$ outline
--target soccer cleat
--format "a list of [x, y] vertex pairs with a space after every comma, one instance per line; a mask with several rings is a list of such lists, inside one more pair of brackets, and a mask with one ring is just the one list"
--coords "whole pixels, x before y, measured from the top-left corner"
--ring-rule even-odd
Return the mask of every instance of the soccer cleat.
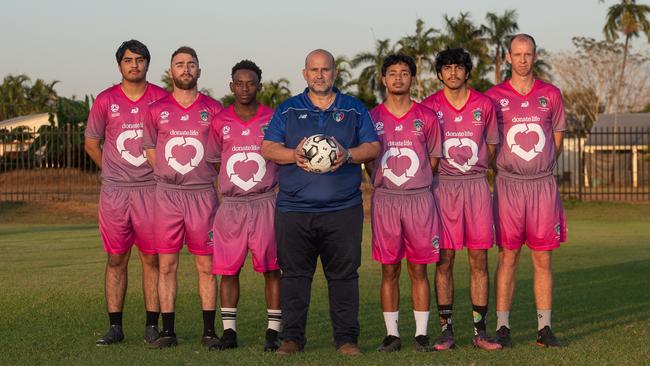
[[207, 348], [210, 350], [217, 348], [219, 348], [220, 342], [220, 341], [219, 337], [213, 334], [214, 335], [209, 335], [203, 336], [201, 340], [201, 344], [202, 346]]
[[124, 334], [120, 325], [111, 325], [107, 333], [96, 341], [96, 346], [106, 346], [117, 343], [121, 342], [124, 338]]
[[392, 335], [387, 335], [382, 342], [382, 343], [377, 349], [378, 352], [392, 352], [401, 350], [401, 342], [400, 338]]
[[484, 330], [480, 330], [477, 335], [474, 336], [472, 342], [474, 347], [489, 351], [499, 350], [503, 348], [502, 345], [488, 338]]
[[279, 335], [278, 331], [271, 329], [267, 329], [265, 335], [264, 353], [265, 352], [273, 352], [277, 351], [280, 346], [280, 342]]
[[209, 347], [210, 350], [221, 350], [237, 348], [238, 347], [237, 342], [237, 334], [235, 330], [230, 328], [225, 330], [221, 338], [219, 343]]
[[499, 344], [504, 348], [508, 347], [508, 348], [512, 347], [512, 339], [510, 334], [510, 330], [509, 328], [505, 326], [501, 326], [496, 332], [496, 337], [495, 341]]
[[454, 348], [455, 346], [455, 340], [453, 332], [447, 329], [447, 330], [443, 331], [442, 333], [436, 340], [434, 347], [436, 351], [448, 350]]
[[178, 345], [177, 337], [174, 333], [168, 332], [161, 332], [159, 337], [153, 342], [148, 344], [149, 349], [158, 349], [174, 347]]
[[431, 352], [436, 350], [436, 348], [430, 342], [429, 336], [427, 335], [419, 335], [415, 337], [415, 347], [416, 351], [421, 352]]
[[144, 338], [144, 342], [148, 344], [153, 343], [159, 336], [159, 331], [156, 325], [150, 325], [145, 327]]
[[540, 346], [552, 348], [557, 348], [564, 347], [564, 344], [560, 343], [557, 339], [553, 334], [549, 326], [545, 326], [544, 328], [538, 331], [537, 339], [536, 344]]

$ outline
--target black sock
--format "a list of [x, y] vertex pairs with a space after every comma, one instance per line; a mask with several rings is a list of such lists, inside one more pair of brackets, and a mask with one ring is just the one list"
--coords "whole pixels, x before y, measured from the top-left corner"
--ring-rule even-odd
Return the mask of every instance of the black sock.
[[162, 321], [163, 327], [162, 332], [166, 335], [174, 335], [174, 330], [175, 314], [174, 312], [166, 313], [162, 312], [164, 313], [161, 313], [162, 317]]
[[146, 311], [146, 326], [158, 326], [159, 312]]
[[214, 323], [215, 323], [216, 311], [217, 310], [203, 310], [203, 321], [204, 323], [203, 336], [214, 336], [216, 335]]
[[438, 304], [437, 306], [440, 320], [441, 330], [443, 333], [446, 329], [453, 333], [453, 304], [444, 305]]
[[473, 311], [474, 333], [476, 335], [478, 335], [478, 331], [486, 331], [486, 320], [485, 320], [487, 312], [487, 306], [479, 306], [472, 304]]
[[109, 317], [109, 322], [111, 326], [113, 325], [117, 325], [122, 326], [122, 321], [123, 313], [121, 312], [110, 312], [108, 313]]

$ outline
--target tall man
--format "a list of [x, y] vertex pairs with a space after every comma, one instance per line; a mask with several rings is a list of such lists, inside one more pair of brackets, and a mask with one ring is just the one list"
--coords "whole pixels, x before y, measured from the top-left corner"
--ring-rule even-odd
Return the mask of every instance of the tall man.
[[382, 67], [382, 82], [387, 92], [386, 100], [370, 112], [382, 147], [381, 153], [374, 163], [365, 165], [371, 175], [375, 190], [372, 201], [372, 258], [382, 264], [381, 303], [387, 334], [377, 351], [390, 352], [401, 349], [400, 333], [398, 328], [399, 310], [401, 260], [406, 257], [411, 286], [412, 301], [416, 327], [415, 334], [415, 346], [418, 351], [433, 351], [428, 335], [428, 325], [430, 301], [430, 288], [427, 273], [427, 264], [438, 262], [440, 225], [436, 204], [431, 189], [433, 173], [442, 154], [439, 125], [433, 111], [410, 99], [410, 87], [417, 70], [413, 58], [403, 55], [390, 55], [384, 59]]
[[146, 46], [137, 40], [129, 40], [121, 44], [116, 53], [116, 59], [122, 78], [121, 83], [108, 88], [98, 95], [91, 109], [85, 133], [85, 150], [102, 171], [102, 185], [99, 203], [99, 228], [108, 258], [105, 273], [105, 293], [110, 326], [108, 332], [95, 342], [99, 347], [123, 341], [122, 313], [127, 284], [127, 267], [133, 243], [137, 245], [143, 271], [143, 287], [146, 312], [145, 342], [153, 342], [158, 336], [159, 305], [157, 292], [158, 270], [158, 261], [154, 244], [152, 214], [155, 183], [151, 167], [147, 164], [142, 147], [143, 117], [147, 112], [148, 105], [167, 94], [163, 89], [147, 82], [146, 76], [150, 60], [150, 53]]
[[444, 236], [441, 247], [441, 258], [436, 268], [436, 296], [442, 333], [435, 345], [437, 350], [451, 349], [455, 344], [452, 318], [454, 289], [453, 272], [456, 251], [467, 248], [470, 272], [470, 293], [474, 323], [473, 346], [487, 350], [501, 349], [500, 345], [489, 340], [486, 335], [486, 322], [489, 282], [487, 259], [487, 250], [493, 246], [493, 223], [491, 194], [485, 174], [490, 160], [494, 157], [495, 146], [498, 142], [498, 133], [494, 108], [491, 100], [482, 94], [467, 87], [467, 82], [471, 76], [472, 62], [469, 54], [462, 47], [441, 51], [436, 58], [436, 68], [437, 76], [444, 86], [442, 90], [426, 98], [422, 103], [436, 110], [443, 136], [444, 159], [440, 163], [438, 180], [434, 186], [434, 193], [440, 206]]
[[279, 346], [278, 334], [281, 320], [280, 299], [280, 272], [278, 264], [274, 225], [277, 178], [277, 164], [264, 160], [260, 153], [264, 133], [273, 114], [272, 109], [257, 102], [256, 97], [261, 87], [261, 70], [253, 61], [243, 60], [232, 68], [230, 88], [235, 98], [235, 103], [216, 116], [212, 122], [206, 160], [214, 164], [219, 173], [218, 182], [222, 200], [215, 217], [214, 226], [213, 273], [221, 276], [221, 310], [224, 332], [219, 343], [212, 348], [224, 349], [237, 347], [236, 318], [240, 292], [239, 275], [249, 249], [252, 254], [254, 271], [264, 273], [268, 323], [265, 338], [264, 351], [275, 351]]
[[184, 242], [195, 259], [204, 325], [202, 344], [208, 348], [218, 342], [214, 327], [216, 308], [216, 280], [212, 273], [212, 225], [218, 204], [213, 184], [217, 176], [216, 169], [204, 159], [211, 121], [222, 109], [221, 103], [197, 91], [197, 81], [201, 73], [197, 54], [191, 47], [181, 47], [172, 54], [169, 75], [174, 85], [173, 93], [150, 106], [150, 112], [145, 122], [144, 141], [148, 161], [153, 167], [157, 183], [154, 214], [156, 250], [159, 254], [159, 293], [163, 327], [159, 338], [151, 344], [152, 349], [175, 346], [177, 341], [174, 329], [177, 282], [177, 269], [180, 251]]
[[532, 70], [537, 57], [535, 40], [529, 34], [518, 34], [511, 38], [506, 59], [512, 65], [512, 78], [488, 90], [487, 94], [496, 104], [501, 142], [497, 149], [495, 195], [496, 242], [499, 246], [499, 259], [496, 276], [497, 341], [504, 346], [511, 346], [509, 315], [515, 287], [515, 274], [522, 245], [526, 243], [531, 250], [534, 273], [534, 291], [538, 321], [537, 345], [552, 347], [561, 346], [551, 331], [552, 290], [553, 286], [551, 264], [552, 250], [558, 248], [566, 239], [566, 220], [556, 182], [552, 173], [562, 148], [563, 132], [566, 128], [563, 100], [560, 91], [555, 86], [534, 78]]
[[[338, 352], [347, 355], [360, 355], [357, 343], [359, 333], [358, 314], [359, 303], [358, 268], [360, 264], [363, 217], [360, 188], [361, 178], [361, 163], [375, 159], [380, 148], [369, 113], [359, 100], [341, 93], [333, 87], [336, 74], [334, 58], [329, 51], [318, 49], [307, 54], [303, 74], [308, 86], [303, 93], [289, 99], [278, 107], [268, 127], [262, 147], [262, 156], [279, 164], [279, 190], [275, 224], [279, 263], [282, 270], [281, 289], [281, 303], [283, 314], [283, 334], [285, 339], [277, 354], [288, 354], [301, 351], [306, 343], [305, 332], [312, 280], [319, 255], [328, 284], [330, 309], [335, 343]], [[332, 136], [338, 141], [340, 150], [332, 171], [324, 174], [310, 173], [306, 160], [302, 154], [302, 145], [307, 137], [314, 134], [324, 134]]]

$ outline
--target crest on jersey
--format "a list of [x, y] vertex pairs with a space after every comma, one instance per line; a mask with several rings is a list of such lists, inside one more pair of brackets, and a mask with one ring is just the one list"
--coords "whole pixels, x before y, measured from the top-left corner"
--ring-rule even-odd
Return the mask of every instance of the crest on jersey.
[[420, 131], [421, 131], [423, 127], [423, 122], [419, 119], [417, 119], [413, 121], [413, 125], [415, 130], [419, 132]]
[[548, 101], [546, 97], [544, 96], [540, 97], [539, 96], [538, 101], [540, 106], [545, 108], [546, 106], [547, 108]]
[[503, 107], [507, 107], [509, 104], [509, 100], [505, 98], [503, 98], [499, 100], [499, 104]]
[[203, 110], [201, 111], [200, 112], [200, 116], [201, 120], [205, 122], [206, 121], [208, 120], [208, 112], [204, 110]]
[[337, 111], [333, 113], [333, 119], [337, 122], [341, 122], [344, 120], [345, 116], [345, 115], [343, 112]]
[[473, 117], [474, 121], [479, 122], [481, 121], [482, 117], [482, 113], [480, 109], [478, 109], [473, 111]]
[[375, 129], [376, 131], [380, 131], [384, 129], [384, 125], [383, 122], [379, 121], [375, 123]]
[[261, 132], [264, 136], [268, 128], [268, 125], [270, 124], [266, 123], [268, 124], [263, 124], [260, 129]]
[[214, 234], [212, 230], [208, 232], [208, 236], [209, 242], [213, 242], [214, 238]]
[[114, 113], [119, 111], [119, 105], [115, 104], [112, 104], [110, 107], [111, 111]]
[[439, 238], [438, 236], [434, 236], [434, 238], [432, 240], [432, 244], [434, 248], [435, 251], [438, 251], [439, 249]]

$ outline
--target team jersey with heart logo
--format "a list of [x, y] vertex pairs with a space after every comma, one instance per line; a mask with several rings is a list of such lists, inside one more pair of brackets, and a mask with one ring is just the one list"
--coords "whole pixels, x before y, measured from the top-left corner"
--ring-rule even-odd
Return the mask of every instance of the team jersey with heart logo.
[[535, 80], [532, 88], [527, 95], [523, 95], [516, 91], [508, 80], [493, 87], [485, 93], [494, 101], [497, 113], [497, 121], [499, 129], [500, 143], [497, 149], [497, 156], [496, 160], [497, 172], [503, 171], [510, 174], [528, 176], [552, 173], [556, 160], [553, 133], [566, 130], [566, 124], [563, 99], [558, 88], [540, 80]]
[[167, 91], [155, 85], [148, 83], [144, 94], [137, 100], [133, 101], [127, 97], [119, 84], [106, 89], [99, 94], [92, 105], [88, 118], [85, 136], [94, 139], [104, 140], [102, 151], [102, 180], [104, 184], [137, 184], [145, 182], [153, 182], [153, 171], [147, 162], [142, 144], [143, 130], [143, 122], [150, 104], [167, 95]]
[[422, 188], [430, 186], [433, 178], [430, 157], [442, 157], [440, 129], [434, 111], [414, 101], [412, 106], [408, 112], [401, 117], [395, 117], [382, 103], [371, 110], [371, 117], [375, 124], [375, 130], [381, 143], [381, 153], [374, 162], [374, 168], [372, 180], [375, 187], [397, 190], [406, 190]]
[[444, 157], [439, 164], [439, 175], [449, 176], [484, 175], [488, 167], [489, 155], [487, 149], [487, 144], [498, 144], [499, 140], [498, 130], [493, 102], [486, 96], [469, 88], [469, 96], [463, 108], [457, 109], [449, 103], [442, 90], [437, 92], [423, 100], [422, 104], [434, 110], [440, 125], [443, 144], [442, 148]]
[[256, 115], [247, 121], [242, 121], [236, 114], [232, 105], [221, 112], [212, 121], [206, 156], [208, 162], [221, 164], [218, 181], [221, 194], [227, 197], [238, 197], [259, 194], [273, 190], [277, 184], [277, 165], [270, 161], [266, 161], [261, 155], [260, 151], [265, 131], [274, 113], [272, 108], [259, 104]]
[[163, 184], [190, 186], [195, 185], [208, 185], [213, 184], [217, 174], [212, 164], [208, 163], [205, 158], [210, 126], [213, 119], [223, 108], [219, 102], [208, 96], [199, 93], [197, 98], [191, 105], [186, 108], [180, 105], [171, 94], [152, 104], [149, 109], [149, 116], [145, 121], [143, 146], [147, 149], [154, 148], [156, 156], [154, 173], [156, 181]]

